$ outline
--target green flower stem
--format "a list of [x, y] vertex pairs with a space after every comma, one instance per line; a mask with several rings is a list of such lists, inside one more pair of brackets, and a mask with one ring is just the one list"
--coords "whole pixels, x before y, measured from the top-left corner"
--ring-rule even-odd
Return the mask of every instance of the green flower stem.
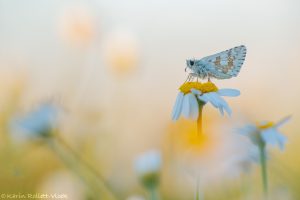
[[[83, 166], [84, 167], [91, 173], [92, 177], [94, 177], [99, 184], [107, 190], [107, 192], [111, 193], [112, 197], [113, 192], [111, 191], [113, 191], [109, 184], [107, 184], [104, 177], [90, 165], [87, 161], [83, 159], [84, 158], [77, 153], [79, 152], [77, 152], [70, 147], [61, 137], [57, 136], [56, 137], [57, 141], [61, 144], [60, 145], [64, 147], [68, 152], [74, 156], [76, 160], [80, 162]], [[116, 198], [114, 197], [113, 197], [114, 199]]]
[[203, 120], [202, 113], [203, 113], [202, 110], [203, 112], [204, 103], [203, 103], [200, 101], [198, 101], [199, 109], [199, 113], [197, 121], [197, 131], [198, 135], [201, 135], [203, 133], [202, 124], [202, 118]]
[[78, 176], [85, 184], [89, 185], [88, 189], [94, 199], [98, 199], [99, 198], [97, 188], [95, 188], [93, 184], [90, 184], [90, 180], [84, 175], [83, 174], [80, 169], [77, 162], [69, 156], [66, 153], [52, 138], [47, 138], [47, 140], [46, 140], [49, 147], [59, 158], [62, 162]]
[[195, 196], [195, 200], [204, 200], [204, 196], [202, 191], [201, 189], [200, 180], [199, 176], [197, 176], [196, 181]]
[[74, 150], [60, 137], [56, 134], [53, 138], [49, 138], [52, 144], [57, 144], [55, 145], [51, 145], [53, 150], [54, 150], [64, 163], [68, 166], [86, 182], [87, 184], [92, 185], [91, 187], [96, 189], [96, 194], [99, 194], [99, 192], [102, 192], [102, 194], [105, 194], [106, 198], [111, 199], [116, 199], [109, 186], [104, 180], [104, 178], [88, 163]]
[[199, 188], [199, 178], [197, 178], [196, 182], [195, 195], [195, 200], [199, 200], [200, 199]]
[[259, 145], [260, 161], [261, 167], [261, 171], [263, 186], [264, 194], [266, 198], [268, 195], [268, 182], [267, 169], [267, 165], [266, 154], [265, 145], [264, 143], [260, 145]]
[[157, 190], [157, 188], [155, 187], [150, 187], [148, 188], [149, 194], [149, 200], [159, 200], [159, 196]]

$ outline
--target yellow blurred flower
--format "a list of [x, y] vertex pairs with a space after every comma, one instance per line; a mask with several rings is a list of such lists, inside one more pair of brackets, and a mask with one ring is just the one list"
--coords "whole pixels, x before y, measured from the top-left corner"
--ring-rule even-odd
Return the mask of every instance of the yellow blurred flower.
[[117, 30], [110, 34], [106, 40], [106, 42], [104, 48], [104, 57], [105, 61], [110, 68], [114, 73], [118, 75], [122, 75], [127, 74], [133, 71], [137, 65], [139, 60], [139, 53], [137, 40], [134, 34], [131, 32], [123, 30]]
[[170, 133], [168, 141], [170, 141], [171, 153], [178, 162], [182, 169], [194, 177], [200, 175], [201, 179], [208, 181], [216, 181], [223, 178], [227, 178], [231, 176], [237, 159], [247, 154], [247, 149], [250, 144], [247, 140], [243, 140], [243, 137], [238, 137], [226, 127], [221, 126], [217, 123], [214, 123], [210, 120], [206, 120], [202, 123], [206, 124], [203, 134], [197, 134], [197, 129], [192, 121], [183, 120], [179, 120], [178, 123], [172, 125], [168, 132]]
[[90, 13], [90, 11], [82, 6], [75, 6], [73, 7], [69, 7], [69, 8], [65, 10], [60, 19], [59, 24], [59, 33], [61, 37], [62, 38], [66, 41], [73, 45], [86, 45], [90, 43], [94, 37], [95, 35], [95, 29], [96, 29], [94, 20]]
[[[201, 134], [197, 134], [197, 130], [195, 126], [191, 124], [189, 126], [189, 122], [185, 121], [185, 122], [181, 121], [179, 122], [179, 126], [185, 126], [184, 131], [182, 131], [174, 133], [178, 144], [178, 149], [180, 152], [184, 152], [188, 151], [194, 155], [200, 156], [210, 154], [210, 152], [214, 150], [214, 149], [217, 145], [218, 140], [215, 140], [213, 134], [209, 134], [205, 133]], [[205, 124], [208, 125], [208, 123]]]

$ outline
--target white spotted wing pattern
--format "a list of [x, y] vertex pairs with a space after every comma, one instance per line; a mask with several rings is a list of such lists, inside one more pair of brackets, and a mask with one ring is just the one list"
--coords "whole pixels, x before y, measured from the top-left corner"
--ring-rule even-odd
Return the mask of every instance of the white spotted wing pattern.
[[209, 77], [213, 77], [219, 79], [226, 79], [237, 76], [244, 62], [246, 54], [246, 47], [243, 45], [241, 45], [213, 55], [205, 57], [199, 60], [187, 60], [187, 67], [189, 67], [193, 72], [193, 74], [197, 76], [202, 78]]

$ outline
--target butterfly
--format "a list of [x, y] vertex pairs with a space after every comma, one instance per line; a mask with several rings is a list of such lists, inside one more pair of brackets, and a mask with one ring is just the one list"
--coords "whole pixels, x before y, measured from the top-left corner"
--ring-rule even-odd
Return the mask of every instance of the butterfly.
[[244, 62], [246, 55], [246, 47], [243, 45], [241, 45], [213, 55], [205, 57], [201, 59], [190, 59], [186, 60], [187, 67], [193, 72], [189, 74], [189, 78], [194, 77], [204, 78], [208, 77], [208, 79], [212, 78], [221, 79], [228, 79], [237, 76]]

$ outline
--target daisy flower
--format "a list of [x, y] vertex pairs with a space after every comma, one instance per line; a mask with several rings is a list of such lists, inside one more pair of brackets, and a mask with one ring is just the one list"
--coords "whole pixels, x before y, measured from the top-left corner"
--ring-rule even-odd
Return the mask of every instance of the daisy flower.
[[[197, 121], [197, 134], [195, 138], [195, 142], [200, 142], [200, 145], [205, 137], [202, 133], [202, 111], [205, 104], [209, 103], [219, 110], [222, 115], [224, 115], [224, 110], [230, 116], [232, 112], [227, 102], [221, 96], [228, 96], [232, 97], [239, 96], [240, 92], [234, 89], [218, 89], [216, 85], [209, 81], [205, 83], [198, 82], [193, 82], [189, 81], [180, 86], [179, 90], [179, 94], [177, 96], [175, 104], [173, 108], [172, 116], [173, 122], [179, 119], [180, 115], [182, 115], [186, 118], [191, 119]], [[198, 175], [194, 178], [196, 178], [196, 182], [195, 199], [199, 200], [203, 193], [200, 189], [200, 179]]]
[[144, 186], [149, 192], [150, 198], [151, 200], [155, 200], [159, 199], [159, 196], [157, 192], [157, 187], [159, 183], [160, 172], [161, 166], [161, 155], [159, 151], [155, 150], [151, 150], [151, 151], [146, 152], [141, 155], [136, 159], [135, 164], [135, 169], [141, 181]]
[[146, 199], [142, 196], [138, 195], [133, 195], [128, 197], [127, 196], [126, 200], [144, 200]]
[[239, 90], [233, 89], [218, 89], [214, 83], [210, 82], [203, 83], [197, 82], [185, 82], [179, 89], [180, 91], [176, 99], [172, 114], [172, 118], [174, 121], [179, 119], [180, 115], [182, 115], [186, 118], [194, 120], [198, 119], [199, 115], [201, 114], [202, 108], [208, 102], [212, 104], [215, 108], [219, 109], [220, 113], [224, 116], [224, 109], [230, 116], [232, 112], [227, 102], [221, 96], [227, 96], [232, 97], [239, 96], [240, 94]]
[[287, 140], [286, 136], [279, 132], [278, 128], [289, 121], [291, 117], [289, 116], [288, 116], [276, 123], [272, 122], [262, 122], [256, 125], [252, 124], [247, 125], [239, 130], [241, 134], [248, 136], [252, 142], [252, 143], [258, 147], [260, 156], [261, 173], [262, 175], [263, 187], [265, 196], [269, 195], [268, 194], [268, 185], [267, 164], [267, 155], [266, 146], [269, 144], [274, 145], [278, 145], [282, 151]]
[[292, 117], [288, 116], [276, 123], [272, 122], [268, 122], [264, 121], [257, 124], [251, 124], [247, 125], [239, 130], [240, 134], [248, 136], [253, 143], [258, 146], [263, 145], [263, 146], [269, 144], [274, 145], [278, 145], [278, 146], [282, 151], [284, 148], [284, 146], [287, 141], [287, 137], [277, 130], [283, 125], [287, 123], [291, 118]]
[[37, 108], [29, 113], [23, 116], [19, 116], [14, 118], [11, 123], [11, 127], [14, 133], [15, 132], [20, 132], [25, 133], [23, 134], [30, 137], [41, 136], [48, 136], [50, 133], [52, 128], [56, 125], [57, 120], [58, 111], [57, 107], [50, 103], [46, 103], [41, 105]]
[[83, 5], [76, 5], [72, 7], [67, 7], [63, 12], [59, 18], [58, 29], [58, 33], [61, 38], [72, 45], [79, 46], [85, 46], [91, 43], [95, 38], [97, 29], [95, 21], [95, 17], [91, 14], [92, 11], [87, 6]]
[[141, 155], [136, 159], [135, 164], [135, 169], [137, 173], [141, 179], [143, 183], [147, 186], [154, 185], [156, 185], [158, 181], [158, 177], [161, 166], [161, 157], [159, 152], [155, 150], [151, 150], [151, 151], [146, 152]]

